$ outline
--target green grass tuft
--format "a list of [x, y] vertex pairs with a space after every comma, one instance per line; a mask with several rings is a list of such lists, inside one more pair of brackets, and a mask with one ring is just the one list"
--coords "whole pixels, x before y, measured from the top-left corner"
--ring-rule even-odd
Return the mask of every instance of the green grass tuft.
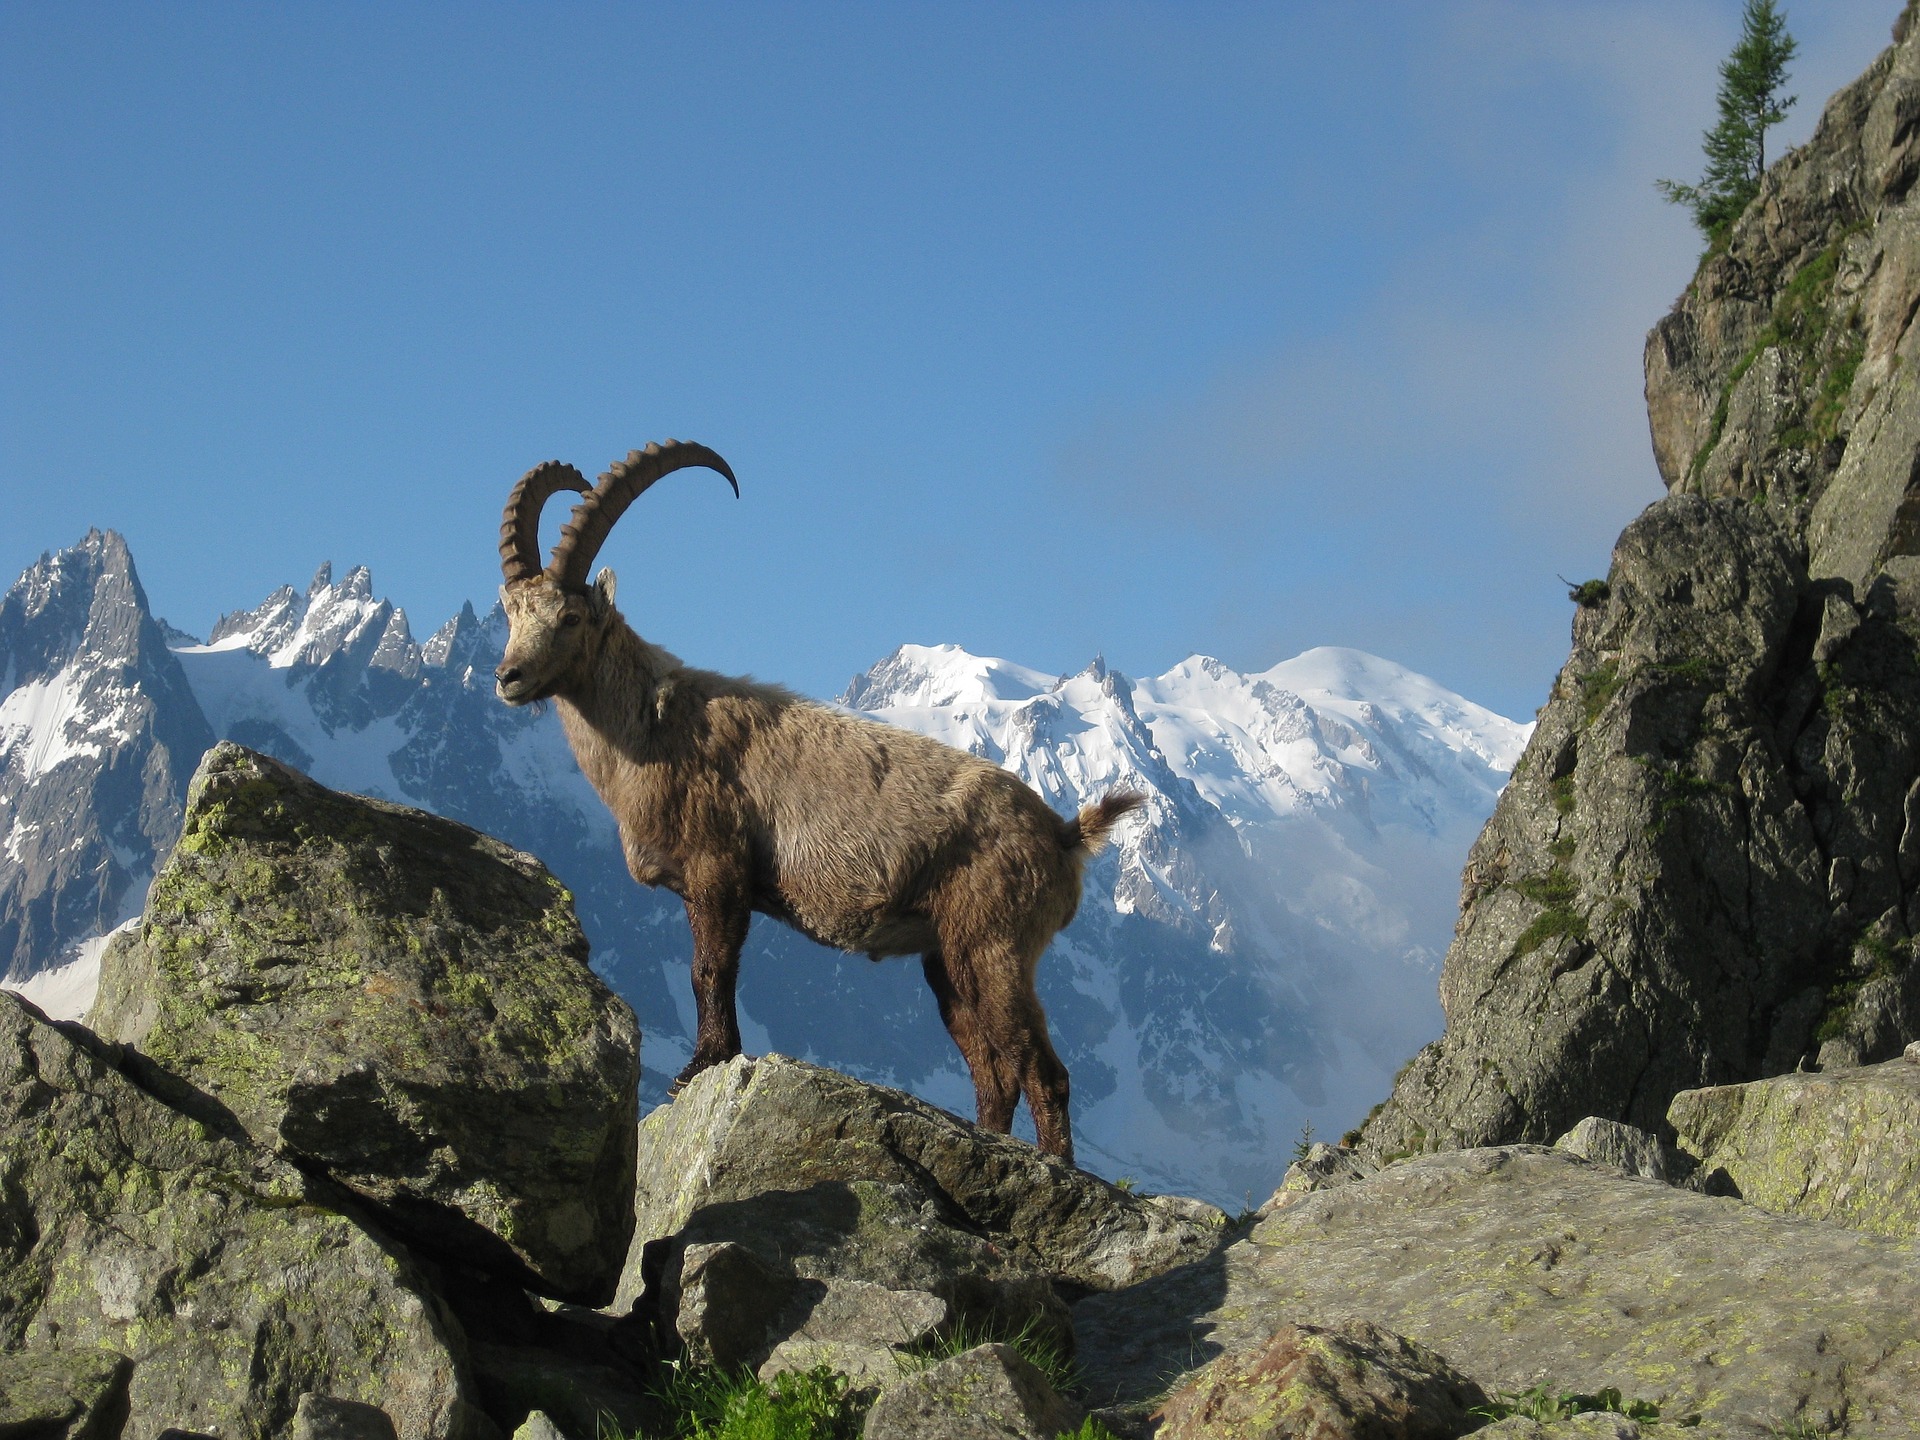
[[986, 1344], [997, 1343], [1006, 1345], [1041, 1372], [1055, 1390], [1065, 1396], [1081, 1389], [1080, 1376], [1065, 1346], [1050, 1332], [1031, 1317], [1016, 1328], [993, 1324], [979, 1324], [963, 1319], [898, 1357], [904, 1370], [923, 1369]]
[[[1495, 1422], [1516, 1416], [1541, 1422], [1569, 1419], [1588, 1413], [1615, 1413], [1636, 1421], [1657, 1421], [1660, 1417], [1659, 1406], [1646, 1400], [1624, 1400], [1620, 1389], [1608, 1387], [1594, 1393], [1557, 1392], [1546, 1386], [1537, 1386], [1524, 1391], [1498, 1395], [1489, 1406], [1475, 1407], [1470, 1413]], [[1700, 1417], [1693, 1415], [1674, 1422], [1683, 1426], [1697, 1425]]]
[[1607, 703], [1620, 688], [1622, 679], [1617, 662], [1608, 661], [1579, 678], [1579, 684], [1585, 721], [1589, 724], [1595, 721]]
[[852, 1390], [846, 1377], [819, 1365], [810, 1371], [782, 1373], [767, 1385], [749, 1373], [670, 1366], [652, 1393], [665, 1416], [665, 1427], [655, 1435], [636, 1436], [633, 1440], [857, 1440], [871, 1397]]

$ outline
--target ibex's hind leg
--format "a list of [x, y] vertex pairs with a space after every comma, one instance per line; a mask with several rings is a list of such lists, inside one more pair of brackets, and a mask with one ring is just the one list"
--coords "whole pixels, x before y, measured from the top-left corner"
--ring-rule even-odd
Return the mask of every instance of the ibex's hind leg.
[[923, 955], [923, 970], [936, 999], [942, 1020], [968, 1067], [976, 1093], [977, 1119], [981, 1127], [1003, 1133], [1009, 1131], [1019, 1091], [1018, 1073], [996, 1051], [979, 1025], [972, 977], [967, 971], [952, 972], [941, 952], [935, 949]]
[[693, 1056], [669, 1089], [674, 1094], [698, 1073], [742, 1053], [736, 1006], [736, 987], [740, 953], [750, 925], [751, 911], [745, 899], [725, 884], [689, 889], [684, 897], [693, 937], [692, 981], [696, 1006], [697, 1026]]
[[1039, 1149], [1072, 1163], [1073, 1148], [1069, 1110], [1070, 1082], [1068, 1071], [1050, 1043], [1044, 1011], [1029, 983], [1023, 990], [999, 989], [982, 997], [982, 1019], [993, 1043], [1002, 1051], [1026, 1098], [1035, 1126]]

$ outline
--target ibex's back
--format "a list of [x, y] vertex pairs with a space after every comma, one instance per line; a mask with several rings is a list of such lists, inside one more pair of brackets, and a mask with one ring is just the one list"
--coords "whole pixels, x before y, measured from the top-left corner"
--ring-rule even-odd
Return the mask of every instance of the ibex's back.
[[[695, 1052], [680, 1080], [740, 1052], [733, 993], [739, 952], [752, 910], [773, 915], [823, 943], [874, 956], [920, 953], [944, 1020], [973, 1073], [981, 1124], [1004, 1131], [1024, 1089], [1044, 1148], [1071, 1158], [1067, 1076], [1048, 1040], [1033, 981], [1040, 953], [1078, 908], [1082, 863], [1141, 797], [1117, 793], [1063, 822], [1022, 782], [989, 763], [923, 736], [843, 714], [772, 687], [690, 668], [633, 633], [614, 607], [611, 571], [585, 582], [594, 551], [627, 504], [662, 474], [693, 463], [732, 473], [705, 447], [669, 443], [631, 454], [590, 489], [574, 469], [553, 462], [528, 473], [509, 498], [501, 544], [510, 639], [497, 681], [508, 704], [555, 698], [577, 759], [617, 819], [630, 871], [643, 883], [668, 886], [684, 898], [694, 936], [694, 980], [699, 1022]], [[544, 500], [561, 487], [586, 491], [547, 569], [538, 569], [537, 518]]]

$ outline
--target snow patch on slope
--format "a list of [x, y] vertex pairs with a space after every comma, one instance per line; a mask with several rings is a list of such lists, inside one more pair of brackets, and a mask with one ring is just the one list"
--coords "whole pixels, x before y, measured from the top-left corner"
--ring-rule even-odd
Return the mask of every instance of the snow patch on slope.
[[82, 942], [74, 959], [63, 965], [39, 972], [23, 981], [8, 983], [0, 987], [15, 992], [35, 1005], [52, 1021], [83, 1021], [92, 1006], [98, 990], [102, 955], [114, 937], [137, 926], [140, 918], [136, 915], [106, 934]]

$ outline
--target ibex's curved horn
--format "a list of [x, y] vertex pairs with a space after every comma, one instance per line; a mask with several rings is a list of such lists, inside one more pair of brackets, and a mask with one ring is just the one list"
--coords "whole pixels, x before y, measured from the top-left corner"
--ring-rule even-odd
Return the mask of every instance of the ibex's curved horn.
[[664, 475], [688, 466], [701, 466], [715, 470], [727, 479], [738, 497], [738, 483], [724, 459], [703, 444], [670, 440], [648, 445], [644, 451], [633, 451], [602, 475], [598, 483], [575, 508], [555, 549], [548, 573], [565, 588], [578, 590], [586, 588], [588, 571], [612, 527], [632, 501]]
[[549, 461], [533, 468], [516, 484], [507, 501], [500, 530], [499, 546], [504, 578], [509, 583], [539, 574], [542, 569], [539, 552], [538, 527], [541, 512], [549, 497], [562, 490], [588, 492], [592, 488], [577, 468], [557, 461]]

